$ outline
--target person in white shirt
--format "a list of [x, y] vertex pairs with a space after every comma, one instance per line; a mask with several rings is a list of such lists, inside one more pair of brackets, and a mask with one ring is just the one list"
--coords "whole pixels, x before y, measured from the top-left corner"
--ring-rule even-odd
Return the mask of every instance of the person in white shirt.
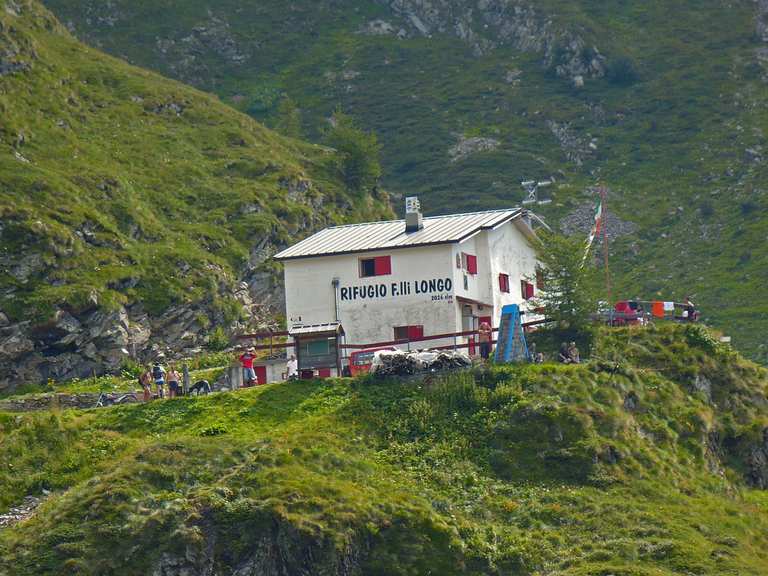
[[291, 355], [288, 360], [287, 365], [287, 378], [289, 379], [294, 376], [298, 374], [298, 363], [295, 355]]

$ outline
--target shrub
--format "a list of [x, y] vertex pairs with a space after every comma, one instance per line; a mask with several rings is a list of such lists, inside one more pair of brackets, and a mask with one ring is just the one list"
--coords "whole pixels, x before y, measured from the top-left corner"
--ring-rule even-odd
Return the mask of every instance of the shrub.
[[638, 72], [634, 63], [629, 57], [620, 57], [613, 60], [607, 65], [606, 78], [613, 84], [621, 86], [628, 86], [635, 83], [639, 78]]
[[368, 192], [375, 189], [382, 174], [380, 159], [381, 147], [374, 133], [364, 131], [358, 127], [350, 116], [338, 111], [333, 115], [333, 125], [326, 137], [327, 143], [334, 148], [341, 154], [341, 158], [339, 167], [343, 178], [348, 187], [357, 192]]
[[230, 341], [225, 332], [221, 326], [217, 326], [208, 336], [208, 348], [214, 351], [222, 351], [229, 347]]
[[280, 133], [289, 137], [298, 139], [302, 138], [301, 111], [290, 97], [286, 97], [281, 100], [277, 110], [277, 116], [272, 127]]
[[740, 203], [740, 211], [743, 216], [748, 216], [752, 214], [758, 210], [758, 204], [753, 201], [750, 200]]
[[711, 202], [707, 200], [700, 204], [699, 208], [701, 215], [705, 218], [709, 218], [713, 216], [715, 212], [714, 206]]
[[221, 435], [225, 434], [229, 431], [225, 426], [218, 424], [214, 424], [201, 429], [199, 435], [204, 437], [208, 437]]

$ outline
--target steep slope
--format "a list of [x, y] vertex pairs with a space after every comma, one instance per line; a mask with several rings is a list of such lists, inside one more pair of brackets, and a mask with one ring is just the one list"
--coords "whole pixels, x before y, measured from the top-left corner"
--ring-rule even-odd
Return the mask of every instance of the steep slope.
[[768, 375], [696, 329], [672, 326], [653, 330], [619, 330], [601, 335], [596, 349], [603, 360], [584, 366], [503, 367], [423, 382], [330, 381], [286, 383], [238, 393], [92, 411], [0, 416], [0, 454], [11, 466], [0, 469], [0, 512], [43, 490], [51, 491], [31, 519], [0, 531], [0, 569], [13, 576], [69, 574], [100, 575], [341, 575], [462, 574], [663, 576], [677, 574], [758, 576], [766, 573], [768, 525]]
[[766, 362], [768, 354], [761, 337], [768, 330], [764, 288], [768, 272], [765, 233], [768, 217], [765, 186], [767, 6], [766, 1], [669, 0], [653, 3], [505, 0], [359, 0], [279, 2], [272, 0], [247, 5], [233, 0], [148, 3], [46, 0], [80, 37], [110, 52], [213, 92], [259, 119], [282, 126], [281, 117], [300, 110], [304, 132], [317, 140], [328, 116], [339, 105], [377, 131], [385, 144], [386, 186], [397, 194], [420, 194], [427, 209], [433, 213], [502, 206], [522, 199], [521, 180], [555, 178], [557, 184], [545, 192], [555, 203], [540, 209], [552, 220], [581, 233], [592, 203], [591, 187], [601, 181], [611, 186], [611, 208], [627, 225], [612, 227], [622, 237], [613, 245], [617, 288], [627, 297], [680, 299], [689, 291], [704, 305], [706, 319], [729, 329], [739, 347]]
[[390, 214], [386, 198], [373, 198], [346, 190], [338, 175], [338, 158], [335, 151], [280, 137], [249, 118], [220, 103], [217, 98], [141, 70], [80, 44], [36, 1], [4, 1], [0, 3], [0, 311], [0, 389], [13, 382], [70, 377], [117, 366], [133, 348], [139, 355], [149, 347], [196, 348], [217, 327], [274, 317], [274, 268], [268, 260], [276, 246], [282, 246], [316, 228], [346, 219], [373, 219]]

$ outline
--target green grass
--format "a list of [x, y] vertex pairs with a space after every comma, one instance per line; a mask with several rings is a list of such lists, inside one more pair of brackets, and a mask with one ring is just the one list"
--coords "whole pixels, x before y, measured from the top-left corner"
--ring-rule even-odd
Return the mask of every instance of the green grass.
[[[0, 48], [31, 68], [2, 78], [0, 144], [0, 217], [3, 223], [0, 233], [0, 308], [14, 320], [47, 321], [55, 306], [77, 311], [97, 304], [108, 309], [127, 303], [140, 303], [150, 314], [159, 314], [173, 304], [202, 303], [210, 313], [205, 323], [231, 323], [240, 313], [227, 295], [248, 261], [251, 248], [265, 240], [267, 248], [287, 244], [319, 227], [346, 220], [375, 219], [390, 214], [386, 202], [347, 190], [341, 182], [334, 151], [276, 135], [250, 118], [222, 104], [217, 98], [139, 69], [79, 44], [38, 2], [23, 2], [21, 17], [3, 9], [0, 16]], [[312, 189], [303, 197], [290, 197], [287, 183], [308, 179]], [[28, 278], [14, 278], [12, 272], [20, 262], [34, 258]], [[262, 270], [274, 272], [268, 262]]]
[[[0, 470], [0, 510], [41, 489], [54, 491], [32, 520], [0, 533], [0, 561], [15, 574], [147, 574], [157, 567], [163, 556], [176, 558], [193, 571], [210, 562], [222, 574], [253, 561], [258, 570], [283, 569], [287, 573], [336, 573], [343, 565], [360, 574], [554, 574], [583, 575], [764, 574], [768, 559], [763, 543], [768, 532], [768, 497], [745, 482], [746, 453], [759, 439], [749, 433], [768, 427], [766, 371], [744, 360], [697, 329], [669, 326], [650, 330], [612, 330], [599, 334], [592, 362], [579, 366], [503, 366], [410, 383], [367, 379], [285, 383], [232, 393], [92, 411], [7, 416], [0, 419], [0, 453], [9, 466]], [[691, 387], [697, 376], [711, 382], [711, 399]], [[638, 401], [631, 411], [624, 404], [630, 391]]]
[[[502, 45], [480, 57], [451, 33], [405, 39], [360, 36], [353, 32], [375, 17], [402, 24], [380, 1], [293, 1], [290, 13], [276, 0], [249, 6], [230, 0], [219, 2], [210, 17], [207, 2], [195, 1], [154, 4], [117, 1], [110, 4], [64, 0], [47, 0], [47, 4], [86, 40], [116, 55], [209, 90], [268, 124], [279, 124], [280, 97], [287, 95], [300, 107], [305, 135], [319, 141], [326, 119], [339, 106], [376, 132], [384, 146], [385, 187], [396, 194], [419, 194], [428, 213], [502, 207], [523, 199], [519, 181], [555, 176], [558, 184], [547, 191], [555, 203], [540, 209], [552, 223], [586, 200], [585, 189], [599, 180], [610, 186], [610, 208], [638, 225], [637, 233], [614, 244], [613, 270], [617, 296], [680, 300], [691, 291], [709, 321], [732, 334], [737, 347], [760, 361], [768, 362], [768, 351], [762, 342], [768, 310], [759, 298], [768, 267], [764, 236], [768, 212], [764, 187], [765, 164], [751, 160], [745, 149], [765, 145], [766, 116], [763, 71], [756, 60], [755, 3], [678, 0], [663, 2], [531, 2], [542, 19], [552, 19], [554, 29], [580, 34], [587, 47], [597, 46], [610, 64], [625, 58], [634, 63], [638, 81], [625, 86], [606, 79], [589, 79], [580, 91], [542, 66], [543, 54], [518, 52]], [[195, 65], [189, 67], [184, 43], [196, 26], [214, 27], [214, 18], [227, 23], [226, 32], [249, 58], [236, 64], [208, 45], [195, 52]], [[582, 138], [596, 137], [598, 148], [580, 167], [567, 160], [546, 123], [550, 120], [570, 124], [573, 133]], [[448, 153], [458, 134], [491, 136], [502, 141], [500, 149], [451, 164]], [[494, 25], [486, 30], [480, 21], [482, 10], [467, 0], [451, 1], [452, 17], [443, 10], [445, 30], [454, 31], [454, 17], [473, 7], [479, 34], [496, 41]], [[521, 70], [519, 87], [504, 81], [510, 69]], [[176, 42], [163, 53], [157, 38]], [[115, 26], [103, 23], [117, 14]], [[360, 75], [344, 79], [350, 70]]]

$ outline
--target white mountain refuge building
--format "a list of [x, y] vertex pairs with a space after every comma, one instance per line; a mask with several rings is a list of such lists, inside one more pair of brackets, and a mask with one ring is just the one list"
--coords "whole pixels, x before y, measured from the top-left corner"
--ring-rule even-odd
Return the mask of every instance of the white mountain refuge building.
[[[502, 306], [515, 303], [522, 305], [535, 294], [537, 259], [533, 245], [534, 235], [531, 226], [531, 214], [520, 208], [422, 218], [417, 199], [408, 198], [405, 219], [326, 228], [276, 255], [276, 259], [284, 264], [287, 328], [338, 323], [343, 326], [347, 343], [371, 345], [390, 341], [475, 330], [484, 319], [496, 328]], [[414, 344], [419, 348], [453, 344], [453, 337], [444, 340]]]

